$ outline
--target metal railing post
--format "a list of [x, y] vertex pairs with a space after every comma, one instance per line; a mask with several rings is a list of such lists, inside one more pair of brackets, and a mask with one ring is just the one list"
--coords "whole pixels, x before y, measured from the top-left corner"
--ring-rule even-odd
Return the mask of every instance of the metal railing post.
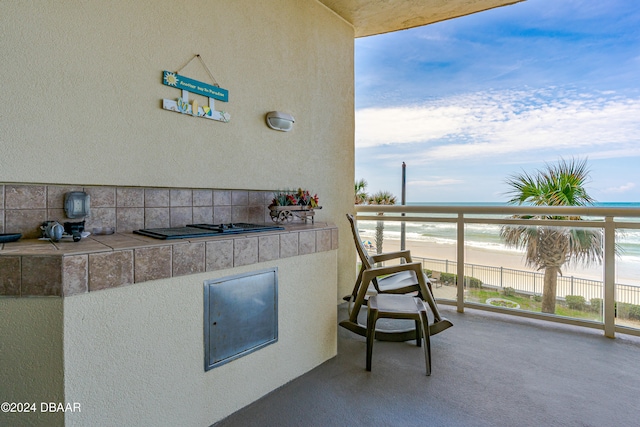
[[464, 214], [459, 213], [457, 223], [457, 310], [460, 314], [464, 312], [464, 270], [465, 266], [464, 251]]
[[615, 338], [615, 233], [616, 229], [612, 216], [605, 217], [604, 236], [604, 314], [604, 332], [606, 337]]
[[574, 276], [571, 276], [570, 281], [570, 286], [571, 290], [570, 293], [571, 295], [575, 295], [574, 292]]

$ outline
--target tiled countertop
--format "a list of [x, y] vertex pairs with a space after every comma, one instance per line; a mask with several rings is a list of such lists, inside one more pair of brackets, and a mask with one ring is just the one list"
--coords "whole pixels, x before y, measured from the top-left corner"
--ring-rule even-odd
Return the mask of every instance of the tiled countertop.
[[183, 239], [161, 240], [130, 233], [118, 233], [111, 235], [92, 235], [79, 242], [66, 241], [52, 242], [35, 239], [27, 239], [12, 243], [0, 244], [0, 296], [22, 297], [33, 296], [54, 296], [63, 297], [136, 283], [230, 268], [295, 256], [338, 249], [338, 228], [330, 223], [306, 224], [286, 225], [284, 231], [275, 231]]

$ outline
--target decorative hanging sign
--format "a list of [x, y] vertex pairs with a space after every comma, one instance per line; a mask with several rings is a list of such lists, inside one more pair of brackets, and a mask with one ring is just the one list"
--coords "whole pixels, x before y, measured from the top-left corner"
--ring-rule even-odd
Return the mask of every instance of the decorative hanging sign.
[[[228, 90], [219, 87], [208, 68], [204, 63], [199, 55], [195, 55], [185, 66], [192, 60], [197, 57], [207, 71], [214, 82], [214, 85], [209, 84], [185, 77], [178, 74], [180, 70], [175, 72], [163, 71], [163, 84], [182, 90], [182, 96], [175, 100], [163, 99], [163, 109], [199, 117], [225, 122], [229, 122], [231, 116], [228, 112], [215, 110], [215, 100], [219, 100], [224, 102], [228, 102]], [[189, 93], [194, 93], [208, 97], [208, 106], [199, 106], [196, 99], [189, 103]]]
[[188, 78], [169, 71], [163, 71], [163, 82], [165, 85], [174, 87], [194, 93], [226, 102], [228, 102], [228, 91], [224, 89]]

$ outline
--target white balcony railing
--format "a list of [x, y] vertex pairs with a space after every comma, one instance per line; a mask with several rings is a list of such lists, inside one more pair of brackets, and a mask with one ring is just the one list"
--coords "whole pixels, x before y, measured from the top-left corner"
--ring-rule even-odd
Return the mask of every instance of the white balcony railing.
[[[456, 259], [451, 263], [455, 268], [457, 278], [455, 299], [438, 299], [440, 303], [456, 305], [457, 311], [463, 312], [465, 307], [489, 310], [514, 315], [541, 319], [593, 328], [602, 329], [606, 337], [614, 337], [616, 332], [640, 336], [640, 328], [620, 324], [616, 317], [616, 292], [622, 295], [623, 289], [620, 284], [616, 285], [616, 249], [618, 245], [615, 235], [623, 235], [623, 230], [640, 230], [640, 208], [588, 207], [541, 207], [507, 206], [413, 205], [405, 206], [355, 205], [358, 221], [376, 221], [410, 223], [452, 223], [455, 230], [455, 249]], [[600, 321], [586, 320], [531, 311], [502, 308], [465, 300], [465, 288], [464, 277], [469, 275], [469, 264], [465, 263], [465, 226], [473, 224], [496, 225], [554, 226], [559, 227], [600, 229], [603, 234], [603, 250], [601, 291], [602, 295], [602, 315]], [[576, 216], [582, 217], [582, 221], [523, 219], [513, 219], [512, 215], [528, 215], [561, 217]], [[408, 240], [407, 249], [411, 249], [411, 244]], [[495, 269], [503, 266], [487, 266]], [[451, 260], [439, 260], [447, 263]]]

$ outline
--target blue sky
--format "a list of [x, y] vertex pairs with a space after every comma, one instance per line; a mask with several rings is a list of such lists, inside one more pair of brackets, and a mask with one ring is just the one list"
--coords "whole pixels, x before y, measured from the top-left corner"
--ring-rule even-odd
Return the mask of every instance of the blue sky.
[[356, 179], [365, 178], [369, 192], [386, 190], [401, 196], [401, 163], [407, 163], [407, 202], [497, 202], [507, 200], [505, 178], [523, 171], [532, 172], [560, 159], [587, 158], [591, 177], [587, 187], [590, 195], [600, 202], [626, 201], [640, 202], [640, 9], [637, 1], [529, 0], [522, 3], [405, 31], [356, 39]]

